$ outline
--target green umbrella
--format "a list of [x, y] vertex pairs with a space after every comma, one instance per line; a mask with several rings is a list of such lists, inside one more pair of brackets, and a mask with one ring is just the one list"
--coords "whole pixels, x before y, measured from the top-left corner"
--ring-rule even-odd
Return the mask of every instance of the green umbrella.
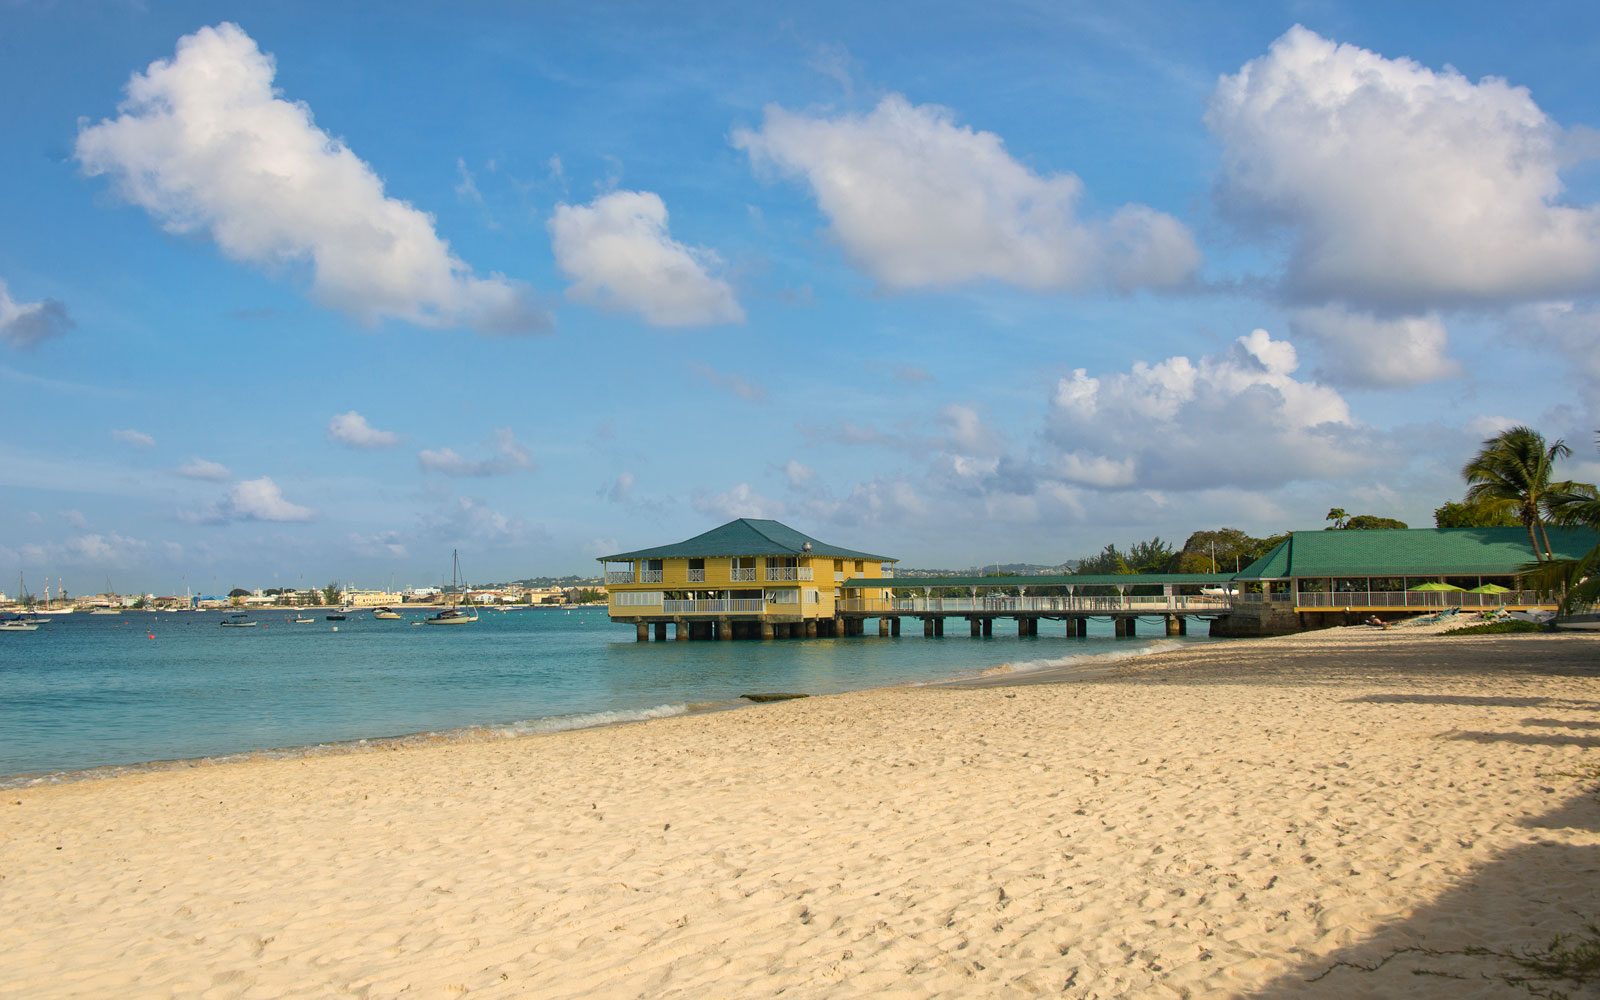
[[1492, 583], [1487, 583], [1466, 591], [1467, 593], [1484, 594], [1503, 594], [1512, 592], [1511, 589]]
[[1463, 588], [1440, 582], [1427, 582], [1408, 588], [1409, 592], [1458, 592], [1463, 590]]

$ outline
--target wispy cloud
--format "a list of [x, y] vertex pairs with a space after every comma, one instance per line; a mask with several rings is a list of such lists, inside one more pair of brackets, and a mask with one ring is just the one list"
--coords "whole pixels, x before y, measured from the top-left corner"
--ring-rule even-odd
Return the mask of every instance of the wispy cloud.
[[128, 444], [140, 449], [148, 449], [155, 445], [155, 439], [150, 435], [135, 429], [114, 429], [110, 433], [113, 440]]
[[696, 361], [688, 363], [691, 371], [701, 379], [738, 397], [754, 403], [764, 402], [766, 398], [766, 390], [754, 381], [746, 377], [734, 374], [720, 372], [708, 364]]
[[176, 474], [185, 478], [216, 482], [227, 482], [233, 477], [229, 469], [221, 464], [198, 457], [194, 457], [175, 470]]

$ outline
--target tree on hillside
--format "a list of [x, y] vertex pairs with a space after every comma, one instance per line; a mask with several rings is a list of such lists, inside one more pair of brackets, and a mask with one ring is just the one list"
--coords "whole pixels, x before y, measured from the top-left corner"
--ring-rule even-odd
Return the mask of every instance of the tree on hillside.
[[1441, 528], [1484, 527], [1515, 527], [1520, 523], [1514, 514], [1503, 508], [1463, 502], [1448, 501], [1434, 511], [1435, 527]]
[[1330, 509], [1324, 520], [1334, 521], [1332, 528], [1337, 529], [1345, 528], [1348, 515], [1344, 509], [1335, 507]]
[[1221, 528], [1216, 530], [1195, 532], [1188, 538], [1176, 560], [1176, 571], [1183, 573], [1208, 574], [1215, 572], [1230, 572], [1243, 567], [1264, 555], [1288, 536], [1283, 534], [1262, 538], [1253, 538], [1237, 528]]
[[1157, 536], [1146, 542], [1135, 542], [1124, 559], [1133, 573], [1161, 573], [1170, 572], [1175, 562], [1175, 554], [1171, 546]]
[[337, 582], [331, 582], [322, 589], [321, 595], [325, 604], [332, 605], [337, 604], [339, 600], [340, 590], [339, 586]]
[[1358, 515], [1348, 518], [1343, 526], [1345, 530], [1386, 530], [1405, 529], [1409, 526], [1404, 522], [1396, 519], [1381, 517], [1373, 515]]
[[1113, 543], [1107, 545], [1103, 551], [1094, 556], [1078, 560], [1076, 572], [1079, 575], [1102, 575], [1125, 574], [1133, 572], [1122, 553], [1118, 551]]
[[1539, 432], [1525, 426], [1517, 426], [1483, 442], [1482, 451], [1463, 468], [1463, 475], [1469, 485], [1465, 499], [1467, 503], [1511, 513], [1526, 527], [1537, 561], [1544, 562], [1554, 558], [1544, 527], [1545, 517], [1552, 497], [1574, 493], [1578, 484], [1564, 481], [1552, 483], [1550, 477], [1556, 460], [1572, 453], [1561, 439], [1548, 446]]
[[250, 592], [242, 588], [235, 588], [229, 591], [228, 596], [231, 598], [241, 598], [247, 596], [249, 596]]

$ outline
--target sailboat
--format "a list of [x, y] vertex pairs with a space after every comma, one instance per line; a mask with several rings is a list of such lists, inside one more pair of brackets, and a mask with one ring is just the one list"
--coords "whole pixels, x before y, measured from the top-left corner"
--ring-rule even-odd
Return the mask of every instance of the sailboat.
[[431, 625], [458, 625], [472, 623], [478, 621], [477, 609], [471, 605], [469, 596], [466, 604], [471, 614], [456, 607], [457, 597], [466, 589], [461, 578], [458, 550], [453, 550], [453, 568], [452, 591], [448, 608], [424, 620]]
[[[15, 621], [23, 625], [35, 625], [50, 623], [50, 619], [39, 615], [37, 602], [30, 601], [23, 579], [23, 575], [19, 570], [19, 602], [27, 608]], [[48, 581], [45, 588], [48, 595]]]

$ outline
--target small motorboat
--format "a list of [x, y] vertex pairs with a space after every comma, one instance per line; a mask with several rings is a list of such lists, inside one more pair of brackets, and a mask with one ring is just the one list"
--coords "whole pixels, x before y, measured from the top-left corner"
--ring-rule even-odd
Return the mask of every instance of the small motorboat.
[[330, 614], [324, 616], [327, 621], [342, 621], [346, 620], [346, 616], [343, 614]]
[[13, 618], [0, 621], [0, 631], [37, 631], [38, 625], [24, 620], [20, 618]]
[[388, 620], [402, 620], [403, 616], [390, 608], [385, 606], [376, 608], [373, 614], [373, 619]]
[[220, 622], [222, 627], [233, 627], [237, 628], [257, 626], [259, 623], [253, 620], [249, 620], [244, 614], [236, 614]]

